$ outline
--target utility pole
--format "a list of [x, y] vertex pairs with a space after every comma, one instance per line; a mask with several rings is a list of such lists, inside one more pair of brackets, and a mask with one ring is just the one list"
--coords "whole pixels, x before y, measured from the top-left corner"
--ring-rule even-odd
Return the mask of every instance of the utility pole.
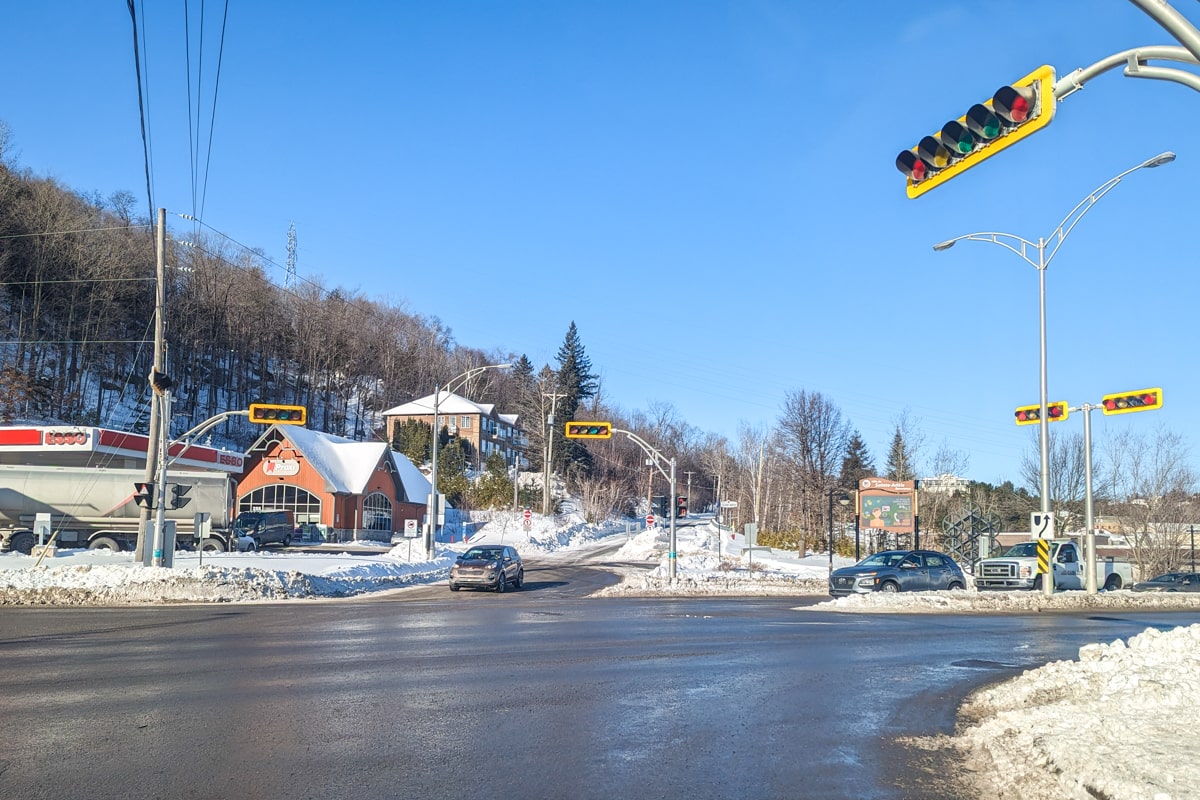
[[[158, 471], [159, 455], [160, 421], [162, 414], [159, 394], [152, 385], [153, 377], [165, 371], [163, 361], [164, 337], [163, 309], [165, 301], [165, 225], [166, 213], [165, 208], [158, 208], [156, 250], [156, 277], [153, 356], [151, 372], [147, 383], [151, 385], [148, 442], [146, 458], [145, 481], [154, 482]], [[151, 508], [141, 508], [139, 516], [139, 523], [134, 562], [144, 563], [147, 533], [151, 516]]]
[[542, 514], [547, 517], [550, 513], [550, 483], [552, 471], [553, 445], [555, 429], [555, 419], [556, 403], [558, 398], [568, 396], [563, 393], [543, 393], [543, 398], [547, 397], [551, 398], [551, 411], [547, 418], [547, 444], [544, 468], [543, 491], [543, 503]]

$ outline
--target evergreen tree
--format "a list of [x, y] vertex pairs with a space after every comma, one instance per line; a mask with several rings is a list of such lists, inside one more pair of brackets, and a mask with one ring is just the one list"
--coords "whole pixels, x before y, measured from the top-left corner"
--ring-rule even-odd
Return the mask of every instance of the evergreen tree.
[[391, 447], [405, 456], [415, 465], [424, 464], [430, 460], [430, 445], [432, 438], [430, 425], [415, 419], [408, 419], [399, 425], [395, 426]]
[[534, 373], [534, 366], [523, 353], [516, 361], [509, 375], [509, 382], [515, 399], [512, 408], [518, 416], [518, 424], [525, 433], [528, 441], [526, 452], [531, 470], [540, 470], [543, 462], [544, 444], [543, 430], [545, 424], [542, 393], [538, 378]]
[[469, 460], [465, 442], [456, 437], [439, 448], [438, 481], [438, 490], [446, 496], [448, 502], [456, 508], [462, 508], [470, 483], [466, 475]]
[[888, 455], [887, 466], [887, 478], [896, 481], [907, 481], [915, 479], [915, 465], [913, 461], [913, 454], [900, 426], [897, 426]]
[[513, 499], [513, 484], [509, 477], [504, 459], [499, 453], [493, 453], [486, 460], [484, 473], [476, 482], [470, 491], [471, 503], [474, 508], [489, 509], [509, 508]]
[[845, 456], [842, 461], [839, 484], [846, 489], [856, 489], [861, 479], [875, 476], [876, 471], [865, 444], [856, 430], [852, 435], [847, 447]]
[[556, 356], [559, 367], [557, 374], [557, 390], [562, 396], [558, 398], [555, 419], [555, 428], [549, 432], [555, 439], [555, 466], [570, 472], [574, 467], [586, 474], [591, 474], [592, 459], [585, 446], [576, 440], [567, 440], [562, 435], [562, 426], [558, 423], [574, 419], [582, 401], [593, 398], [598, 390], [598, 376], [591, 372], [591, 364], [580, 339], [576, 324], [572, 320], [563, 343]]

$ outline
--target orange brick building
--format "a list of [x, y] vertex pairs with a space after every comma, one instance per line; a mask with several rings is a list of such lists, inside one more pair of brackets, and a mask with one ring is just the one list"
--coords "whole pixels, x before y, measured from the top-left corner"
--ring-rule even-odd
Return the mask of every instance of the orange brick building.
[[237, 485], [235, 512], [275, 509], [291, 511], [297, 527], [314, 526], [330, 541], [389, 540], [393, 532], [403, 531], [407, 520], [414, 520], [421, 529], [431, 484], [401, 453], [394, 452], [384, 442], [359, 442], [297, 426], [277, 424], [266, 429], [246, 453], [245, 470]]

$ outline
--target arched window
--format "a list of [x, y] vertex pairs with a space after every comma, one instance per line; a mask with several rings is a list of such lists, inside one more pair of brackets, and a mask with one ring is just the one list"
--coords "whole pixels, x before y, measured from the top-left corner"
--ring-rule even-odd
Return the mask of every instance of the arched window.
[[297, 524], [309, 522], [318, 524], [321, 520], [321, 502], [319, 498], [306, 490], [296, 486], [284, 484], [271, 484], [254, 490], [238, 499], [238, 512], [264, 510], [290, 510], [293, 514], [293, 519]]
[[382, 493], [375, 492], [365, 497], [363, 503], [363, 528], [369, 530], [392, 531], [393, 511], [393, 503]]

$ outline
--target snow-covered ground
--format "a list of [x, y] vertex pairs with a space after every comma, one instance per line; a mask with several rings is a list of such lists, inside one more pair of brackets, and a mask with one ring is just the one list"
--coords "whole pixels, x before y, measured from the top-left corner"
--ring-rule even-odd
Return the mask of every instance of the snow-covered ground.
[[[981, 778], [981, 798], [1122, 798], [1160, 800], [1200, 797], [1200, 766], [1192, 757], [1200, 742], [1193, 720], [1200, 715], [1200, 625], [1163, 632], [1152, 628], [1133, 638], [1081, 648], [1078, 660], [1052, 663], [976, 693], [965, 702], [954, 742]], [[130, 554], [64, 550], [35, 567], [36, 559], [18, 554], [0, 554], [0, 605], [54, 605], [272, 601], [348, 596], [443, 582], [460, 543], [439, 546], [438, 558], [428, 561], [419, 543], [401, 544], [382, 554], [348, 544], [323, 553], [204, 554], [176, 553], [174, 569], [148, 568], [133, 564]], [[601, 595], [764, 594], [825, 596], [829, 561], [827, 554], [804, 556], [757, 548], [734, 559], [729, 552], [728, 536], [709, 523], [677, 530], [676, 581], [669, 581], [667, 532], [662, 529], [633, 533], [625, 522], [590, 525], [574, 514], [551, 519], [535, 515], [528, 530], [516, 514], [502, 515], [479, 530], [470, 541], [512, 544], [528, 559], [574, 558], [580, 552], [604, 543], [621, 544], [609, 561], [646, 563], [647, 570], [629, 570], [620, 583], [602, 591]], [[856, 596], [797, 607], [797, 613], [824, 611], [855, 613], [958, 613], [1068, 609], [1200, 609], [1200, 595], [1060, 592], [1049, 599], [1037, 592], [982, 592], [970, 591]], [[835, 557], [834, 566], [848, 565], [851, 560]]]

